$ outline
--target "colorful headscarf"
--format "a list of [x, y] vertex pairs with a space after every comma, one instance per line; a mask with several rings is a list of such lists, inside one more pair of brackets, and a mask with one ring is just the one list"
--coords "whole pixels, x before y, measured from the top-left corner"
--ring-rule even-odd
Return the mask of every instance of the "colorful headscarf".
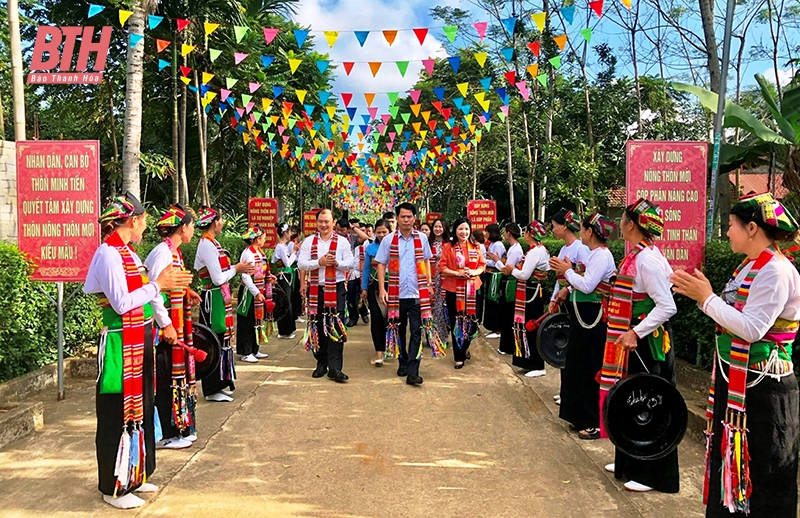
[[200, 209], [196, 223], [196, 227], [201, 228], [205, 228], [210, 226], [215, 220], [219, 219], [219, 212], [212, 208], [208, 207], [204, 207]]
[[242, 234], [243, 240], [248, 241], [253, 241], [264, 234], [263, 229], [259, 225], [255, 224], [248, 227], [244, 234]]
[[748, 216], [768, 226], [791, 233], [798, 230], [798, 223], [792, 215], [779, 201], [775, 200], [771, 193], [766, 192], [758, 194], [749, 194], [740, 198], [738, 203], [732, 208], [731, 213]]
[[578, 232], [581, 227], [580, 222], [572, 211], [563, 208], [555, 214], [551, 219], [556, 222], [560, 224], [564, 225], [570, 230], [574, 232]]
[[125, 219], [130, 217], [144, 214], [145, 209], [136, 196], [129, 191], [123, 195], [114, 198], [101, 214], [99, 221], [102, 224], [120, 219]]
[[547, 236], [548, 232], [544, 224], [534, 219], [526, 228], [526, 230], [531, 233], [535, 240], [540, 241]]
[[636, 215], [638, 225], [653, 236], [657, 237], [663, 235], [664, 226], [664, 222], [661, 209], [646, 199], [641, 198], [632, 204], [626, 207], [626, 211]]
[[170, 206], [162, 216], [157, 223], [156, 227], [176, 227], [183, 224], [189, 224], [193, 219], [191, 212], [187, 211], [181, 204], [175, 204]]
[[588, 220], [589, 225], [596, 234], [604, 239], [608, 239], [617, 227], [617, 225], [600, 213], [595, 213]]

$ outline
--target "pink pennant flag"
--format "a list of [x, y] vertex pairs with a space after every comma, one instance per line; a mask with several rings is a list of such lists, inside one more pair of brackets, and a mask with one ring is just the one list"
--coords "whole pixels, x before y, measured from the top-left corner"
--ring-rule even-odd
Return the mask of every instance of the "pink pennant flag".
[[[246, 107], [246, 112], [249, 113], [250, 113], [255, 105], [255, 103], [251, 101], [251, 102], [248, 103]], [[254, 119], [253, 122], [255, 123]]]
[[279, 134], [279, 135], [283, 135], [284, 131], [285, 131], [285, 127], [283, 126], [279, 126], [277, 127]]
[[231, 92], [232, 91], [222, 88], [220, 89], [221, 101], [225, 101], [229, 96]]
[[486, 32], [488, 24], [489, 23], [485, 21], [483, 22], [475, 22], [473, 25], [477, 32], [481, 41], [484, 39]]
[[433, 74], [434, 69], [435, 61], [434, 59], [424, 59], [426, 60], [422, 60], [422, 62], [428, 74], [432, 76]]
[[382, 114], [381, 117], [382, 120], [385, 125], [388, 125], [391, 119], [391, 114]]
[[508, 116], [508, 112], [509, 108], [508, 105], [502, 105], [501, 107], [500, 105], [500, 110], [504, 115]]
[[384, 123], [380, 123], [377, 127], [380, 134], [381, 133], [382, 134], [386, 128], [388, 126]]
[[286, 135], [285, 134], [282, 138], [284, 144], [288, 144], [288, 142], [290, 138], [290, 136]]
[[241, 63], [249, 54], [245, 53], [240, 53], [236, 52], [238, 53], [234, 53], [234, 57], [235, 65], [237, 65]]
[[480, 115], [479, 118], [480, 122], [485, 126], [487, 121], [484, 115]]
[[525, 101], [529, 101], [530, 97], [530, 90], [527, 88], [526, 81], [522, 80], [524, 81], [517, 82], [516, 85], [520, 93], [523, 97]]
[[373, 120], [377, 118], [377, 114], [378, 108], [376, 107], [370, 107], [368, 108], [368, 112], [370, 115], [371, 119], [373, 119]]
[[391, 152], [394, 144], [392, 143], [394, 142], [389, 142], [387, 143], [386, 144], [387, 150]]
[[267, 45], [271, 44], [271, 43], [279, 32], [279, 29], [275, 28], [264, 28], [264, 33], [265, 41]]
[[249, 90], [251, 94], [253, 93], [261, 87], [261, 84], [256, 82], [250, 82], [249, 85]]
[[396, 136], [396, 132], [389, 132], [389, 137], [391, 142], [393, 142]]
[[409, 94], [414, 103], [414, 104], [418, 104], [421, 93], [421, 90], [410, 90]]
[[250, 113], [250, 114], [249, 118], [251, 123], [254, 124], [256, 123], [255, 117], [253, 113]]
[[242, 108], [236, 108], [236, 110], [240, 118], [244, 115], [244, 109]]

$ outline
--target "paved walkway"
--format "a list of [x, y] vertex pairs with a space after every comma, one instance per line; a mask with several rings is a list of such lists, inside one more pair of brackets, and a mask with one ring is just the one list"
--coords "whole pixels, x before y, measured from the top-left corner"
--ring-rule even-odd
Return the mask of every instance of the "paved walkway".
[[345, 371], [352, 380], [345, 385], [310, 378], [315, 362], [298, 341], [275, 340], [266, 348], [271, 357], [255, 365], [239, 364], [235, 403], [199, 403], [199, 440], [187, 451], [158, 451], [158, 467], [152, 481], [162, 487], [157, 494], [145, 496], [149, 504], [135, 511], [116, 511], [103, 503], [95, 485], [93, 382], [76, 380], [68, 386], [66, 402], [45, 401], [45, 431], [13, 443], [0, 452], [0, 517], [67, 516], [166, 516], [226, 518], [264, 516], [362, 517], [692, 517], [704, 514], [700, 501], [702, 452], [699, 444], [687, 439], [681, 447], [681, 494], [631, 494], [601, 468], [614, 457], [609, 441], [580, 441], [559, 418], [551, 396], [558, 391], [558, 374], [553, 368], [545, 378], [530, 380], [517, 376], [505, 357], [494, 352], [497, 343], [477, 342], [467, 367], [456, 372], [451, 357], [423, 360], [421, 374], [426, 379], [421, 387], [411, 387], [395, 375], [396, 362], [377, 369], [368, 363], [373, 354], [367, 326], [353, 327], [345, 352]]

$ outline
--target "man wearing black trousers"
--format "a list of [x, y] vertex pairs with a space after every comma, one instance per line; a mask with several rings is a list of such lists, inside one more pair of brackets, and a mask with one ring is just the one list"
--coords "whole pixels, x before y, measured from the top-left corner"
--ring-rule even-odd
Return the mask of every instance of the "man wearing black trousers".
[[[317, 233], [307, 237], [302, 243], [298, 258], [299, 269], [309, 272], [317, 269], [319, 289], [316, 316], [319, 345], [316, 353], [317, 367], [311, 377], [319, 378], [327, 374], [330, 379], [342, 383], [350, 379], [342, 372], [344, 341], [334, 341], [326, 333], [326, 326], [324, 320], [324, 297], [325, 273], [328, 268], [335, 268], [336, 273], [337, 312], [344, 323], [346, 287], [345, 286], [346, 274], [353, 266], [353, 256], [348, 240], [333, 232], [333, 217], [330, 209], [323, 209], [317, 215]], [[317, 241], [317, 258], [311, 258], [311, 250], [315, 237]], [[331, 245], [337, 239], [335, 254], [329, 252]]]

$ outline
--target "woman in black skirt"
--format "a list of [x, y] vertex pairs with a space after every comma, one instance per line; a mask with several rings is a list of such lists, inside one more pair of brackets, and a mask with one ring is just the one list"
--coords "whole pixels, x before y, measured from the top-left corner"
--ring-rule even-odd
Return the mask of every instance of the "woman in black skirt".
[[571, 322], [565, 365], [562, 374], [560, 418], [570, 423], [573, 428], [579, 431], [579, 438], [588, 440], [600, 438], [599, 387], [596, 377], [602, 366], [607, 327], [603, 319], [603, 299], [610, 294], [610, 280], [616, 269], [613, 256], [605, 243], [616, 226], [598, 213], [583, 219], [580, 235], [582, 242], [588, 246], [590, 251], [583, 261], [574, 265], [567, 259], [552, 258], [549, 265], [557, 274], [564, 277], [571, 287], [570, 302], [573, 318]]
[[[499, 298], [500, 298], [499, 308], [501, 329], [500, 344], [497, 352], [504, 355], [514, 353], [516, 349], [513, 330], [513, 326], [516, 289], [516, 278], [510, 275], [502, 275]], [[495, 262], [495, 267], [501, 271], [508, 264], [516, 266], [522, 262], [524, 255], [519, 239], [521, 235], [521, 227], [515, 223], [508, 223], [504, 229], [504, 238], [510, 244], [505, 260], [492, 252], [487, 252], [487, 257]]]
[[267, 282], [277, 281], [269, 272], [268, 264], [262, 248], [266, 240], [266, 233], [257, 225], [249, 227], [242, 237], [249, 246], [242, 251], [240, 262], [254, 264], [255, 272], [252, 276], [246, 273], [241, 274], [242, 281], [238, 294], [236, 348], [238, 354], [242, 355], [241, 361], [249, 363], [257, 363], [259, 359], [264, 359], [268, 357], [267, 353], [260, 351], [260, 346], [265, 344], [271, 330], [266, 327], [272, 324], [267, 322], [268, 309], [265, 296]]
[[386, 336], [387, 322], [377, 298], [378, 288], [376, 262], [373, 262], [383, 238], [389, 234], [389, 225], [385, 219], [380, 219], [375, 224], [375, 241], [369, 244], [365, 251], [365, 257], [361, 279], [361, 299], [367, 301], [370, 314], [370, 328], [376, 357], [370, 362], [377, 367], [383, 366], [386, 347]]
[[[293, 285], [295, 284], [294, 279], [296, 272], [296, 266], [297, 252], [294, 248], [290, 251], [289, 245], [291, 232], [288, 224], [284, 223], [277, 224], [277, 230], [279, 241], [276, 245], [271, 260], [271, 266], [272, 274], [278, 277], [278, 287], [288, 296], [288, 300], [293, 300], [294, 294]], [[278, 338], [285, 339], [291, 339], [295, 337], [296, 323], [294, 309], [294, 304], [290, 304], [287, 314], [278, 321]]]
[[503, 258], [507, 252], [502, 239], [501, 227], [495, 223], [487, 226], [486, 231], [488, 235], [486, 245], [486, 269], [482, 277], [482, 289], [484, 293], [484, 309], [483, 326], [488, 331], [486, 339], [498, 339], [501, 335], [500, 300], [503, 296], [500, 287], [500, 280], [502, 276], [491, 257]]

